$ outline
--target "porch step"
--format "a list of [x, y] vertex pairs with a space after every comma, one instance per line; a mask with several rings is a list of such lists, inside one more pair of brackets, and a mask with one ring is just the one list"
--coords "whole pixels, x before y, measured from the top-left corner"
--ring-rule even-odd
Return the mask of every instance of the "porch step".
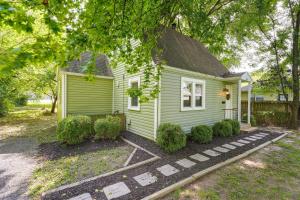
[[241, 124], [240, 132], [243, 134], [246, 133], [244, 134], [256, 132], [258, 129], [257, 127], [251, 127], [251, 125], [250, 124], [242, 123]]

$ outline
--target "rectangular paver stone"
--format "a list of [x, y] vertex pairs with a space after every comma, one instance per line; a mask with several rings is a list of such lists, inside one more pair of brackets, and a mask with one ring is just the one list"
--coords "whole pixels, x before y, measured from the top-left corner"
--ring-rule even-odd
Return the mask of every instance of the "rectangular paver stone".
[[268, 133], [260, 132], [259, 134], [267, 136], [268, 135], [270, 134]]
[[236, 146], [234, 146], [229, 144], [225, 144], [221, 146], [224, 147], [228, 149], [232, 149], [230, 150], [236, 149]]
[[90, 194], [88, 193], [84, 193], [82, 194], [69, 199], [70, 200], [92, 200], [92, 198]]
[[189, 168], [195, 165], [196, 165], [196, 163], [188, 159], [184, 158], [185, 159], [178, 160], [176, 163], [181, 166], [187, 168]]
[[221, 147], [216, 147], [214, 148], [213, 149], [220, 152], [225, 153], [231, 150]]
[[141, 174], [137, 176], [133, 177], [141, 186], [146, 186], [151, 184], [157, 181], [157, 177], [152, 175], [150, 172], [146, 172], [146, 173]]
[[203, 153], [210, 156], [215, 157], [220, 155], [221, 154], [217, 152], [212, 150], [205, 150], [207, 151], [203, 151]]
[[123, 196], [129, 193], [130, 193], [130, 191], [126, 184], [123, 182], [118, 182], [118, 183], [104, 187], [103, 190], [103, 191], [107, 198], [109, 200]]
[[190, 158], [191, 158], [198, 161], [203, 162], [208, 160], [211, 159], [198, 153], [197, 154], [191, 155]]
[[243, 139], [251, 141], [255, 141], [258, 140], [250, 137], [247, 137], [243, 138]]
[[164, 175], [167, 176], [169, 176], [179, 172], [179, 170], [172, 166], [168, 164], [163, 166], [162, 166], [156, 169]]
[[267, 135], [255, 134], [254, 135], [254, 136], [263, 137], [265, 137]]
[[231, 142], [230, 144], [241, 147], [242, 146], [246, 145], [245, 144], [237, 142]]
[[237, 141], [237, 142], [245, 144], [249, 144], [250, 142], [246, 140], [241, 139]]
[[256, 136], [250, 136], [251, 138], [258, 139], [262, 139], [262, 137]]

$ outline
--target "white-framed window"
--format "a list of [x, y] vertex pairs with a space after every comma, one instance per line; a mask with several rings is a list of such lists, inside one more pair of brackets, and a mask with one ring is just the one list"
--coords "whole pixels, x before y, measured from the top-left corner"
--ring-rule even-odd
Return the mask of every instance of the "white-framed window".
[[204, 80], [194, 79], [183, 77], [181, 79], [181, 111], [194, 110], [200, 110], [205, 109], [205, 82]]
[[[138, 96], [132, 97], [128, 96], [128, 109], [131, 110], [138, 110], [139, 112], [140, 108], [139, 96], [138, 98]], [[135, 77], [129, 78], [128, 83], [128, 88], [136, 88], [136, 89], [140, 87], [140, 77], [139, 76]]]

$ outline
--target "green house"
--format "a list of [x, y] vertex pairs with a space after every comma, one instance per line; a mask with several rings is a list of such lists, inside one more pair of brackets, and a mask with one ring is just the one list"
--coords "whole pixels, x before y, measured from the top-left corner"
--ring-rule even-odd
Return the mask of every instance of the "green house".
[[[232, 73], [226, 68], [199, 42], [189, 37], [185, 36], [173, 29], [165, 28], [162, 35], [158, 40], [158, 46], [163, 50], [160, 58], [165, 62], [159, 83], [161, 89], [160, 93], [156, 99], [152, 99], [145, 103], [140, 103], [138, 97], [131, 97], [127, 95], [126, 90], [130, 87], [138, 87], [142, 84], [144, 77], [143, 72], [135, 74], [127, 74], [124, 65], [120, 64], [115, 69], [110, 69], [107, 56], [101, 55], [96, 60], [96, 77], [94, 81], [87, 81], [84, 73], [82, 73], [82, 67], [89, 59], [89, 53], [83, 53], [80, 59], [72, 62], [69, 67], [64, 69], [59, 72], [59, 97], [58, 112], [59, 120], [69, 115], [78, 114], [93, 115], [119, 113], [124, 113], [126, 118], [126, 129], [131, 132], [143, 136], [152, 140], [156, 139], [156, 131], [160, 124], [165, 123], [170, 123], [179, 124], [186, 133], [189, 133], [192, 127], [201, 124], [211, 125], [218, 121], [228, 118], [241, 120], [241, 84], [244, 80], [250, 84], [252, 80], [248, 73]], [[247, 114], [250, 118], [250, 106]], [[154, 64], [158, 59], [153, 59]]]

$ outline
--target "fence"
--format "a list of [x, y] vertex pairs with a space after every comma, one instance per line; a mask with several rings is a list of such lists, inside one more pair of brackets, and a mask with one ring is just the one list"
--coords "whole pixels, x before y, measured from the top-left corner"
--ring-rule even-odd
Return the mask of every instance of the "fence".
[[[254, 113], [258, 112], [259, 111], [275, 111], [286, 112], [291, 113], [291, 102], [286, 102], [268, 101], [265, 101], [261, 102], [251, 102], [251, 112]], [[246, 101], [242, 101], [242, 114], [247, 114], [248, 104], [248, 102]]]

